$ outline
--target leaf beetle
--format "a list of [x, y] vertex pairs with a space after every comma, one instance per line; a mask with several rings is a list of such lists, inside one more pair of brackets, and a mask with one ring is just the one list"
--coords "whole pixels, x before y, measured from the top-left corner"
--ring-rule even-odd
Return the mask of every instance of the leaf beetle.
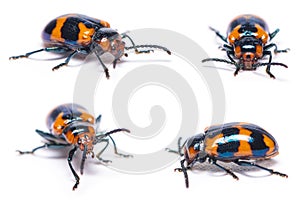
[[205, 129], [205, 133], [198, 134], [187, 139], [183, 145], [180, 144], [181, 138], [178, 141], [178, 150], [165, 149], [168, 151], [185, 157], [180, 163], [182, 168], [176, 168], [175, 171], [179, 171], [184, 173], [186, 187], [189, 188], [189, 183], [187, 170], [192, 169], [193, 165], [197, 163], [202, 163], [206, 161], [214, 165], [223, 170], [237, 180], [239, 179], [237, 175], [230, 170], [219, 164], [219, 162], [232, 162], [240, 166], [249, 166], [258, 168], [267, 171], [271, 174], [273, 174], [288, 178], [288, 175], [273, 170], [259, 165], [248, 160], [263, 160], [271, 158], [278, 155], [278, 145], [274, 137], [269, 133], [260, 127], [254, 124], [243, 122], [233, 122], [219, 125], [213, 125]]
[[[256, 68], [262, 66], [266, 66], [266, 72], [270, 77], [275, 79], [275, 77], [270, 71], [271, 66], [274, 65], [282, 66], [288, 69], [288, 66], [282, 63], [272, 62], [272, 53], [269, 49], [274, 48], [274, 54], [279, 53], [288, 52], [289, 48], [282, 50], [278, 50], [276, 43], [269, 43], [277, 34], [280, 31], [277, 28], [274, 32], [270, 33], [267, 25], [265, 21], [261, 18], [257, 16], [249, 14], [246, 14], [238, 16], [232, 20], [228, 27], [227, 33], [227, 37], [221, 35], [219, 31], [211, 27], [209, 27], [214, 33], [226, 43], [220, 48], [225, 51], [229, 60], [217, 58], [207, 58], [202, 60], [202, 62], [214, 61], [218, 62], [222, 62], [233, 65], [236, 67], [234, 74], [236, 76], [240, 70], [256, 70]], [[268, 62], [264, 63], [258, 61], [266, 56], [270, 57], [269, 58]]]
[[112, 130], [108, 132], [104, 132], [98, 131], [101, 118], [101, 114], [95, 119], [83, 106], [76, 104], [70, 103], [60, 105], [53, 109], [48, 115], [46, 119], [47, 127], [49, 130], [49, 132], [45, 132], [40, 130], [35, 130], [42, 138], [46, 140], [45, 144], [41, 146], [35, 148], [30, 151], [24, 151], [16, 150], [20, 154], [32, 154], [40, 149], [49, 148], [53, 149], [67, 147], [74, 147], [69, 151], [68, 158], [68, 164], [70, 168], [72, 173], [76, 180], [76, 182], [73, 187], [73, 191], [78, 187], [80, 179], [78, 175], [74, 169], [72, 165], [72, 160], [75, 153], [78, 149], [82, 151], [82, 156], [80, 166], [80, 173], [83, 174], [84, 166], [86, 158], [90, 154], [92, 158], [94, 157], [93, 146], [100, 143], [105, 143], [104, 147], [96, 156], [100, 161], [106, 163], [111, 161], [105, 160], [100, 157], [107, 147], [109, 143], [109, 138], [112, 142], [114, 147], [115, 154], [120, 156], [127, 157], [132, 156], [119, 153], [117, 150], [116, 144], [111, 135], [115, 133], [124, 131], [127, 132], [131, 132], [127, 129], [123, 128]]
[[[113, 65], [114, 69], [117, 63], [123, 55], [127, 56], [124, 50], [134, 49], [136, 54], [143, 53], [148, 53], [153, 49], [160, 49], [167, 52], [170, 56], [171, 52], [167, 48], [157, 45], [136, 45], [129, 35], [125, 33], [120, 34], [115, 30], [110, 28], [110, 24], [108, 22], [80, 14], [67, 14], [57, 17], [48, 23], [42, 32], [42, 38], [45, 48], [26, 53], [27, 54], [16, 56], [12, 56], [8, 59], [12, 60], [22, 58], [27, 58], [31, 55], [42, 51], [60, 53], [68, 53], [66, 60], [62, 63], [52, 68], [53, 71], [59, 69], [60, 67], [68, 65], [69, 61], [77, 54], [86, 55], [93, 53], [95, 54], [103, 68], [107, 79], [110, 77], [108, 69], [100, 57], [102, 55], [107, 52], [114, 56]], [[128, 38], [132, 46], [125, 46], [124, 38]], [[142, 48], [148, 48], [148, 50], [137, 50]]]

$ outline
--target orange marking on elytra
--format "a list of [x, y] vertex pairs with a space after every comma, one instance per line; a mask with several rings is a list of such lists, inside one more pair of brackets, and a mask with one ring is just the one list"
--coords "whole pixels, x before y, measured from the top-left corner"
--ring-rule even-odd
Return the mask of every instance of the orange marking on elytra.
[[256, 45], [256, 56], [257, 58], [261, 58], [263, 55], [263, 49], [261, 45]]
[[236, 126], [234, 127], [239, 129], [239, 135], [244, 136], [246, 137], [240, 137], [239, 140], [240, 146], [239, 144], [238, 151], [233, 155], [238, 157], [241, 156], [252, 156], [252, 152], [251, 147], [249, 143], [249, 138], [251, 137], [252, 131], [245, 129], [241, 126]]
[[91, 43], [92, 41], [92, 36], [94, 35], [95, 31], [95, 29], [93, 28], [87, 28], [81, 21], [78, 25], [80, 31], [78, 35], [78, 38], [77, 43], [81, 45], [87, 45]]
[[257, 39], [261, 39], [264, 45], [265, 44], [266, 44], [268, 40], [268, 34], [260, 25], [256, 24], [255, 25], [256, 29], [257, 27], [256, 37]]
[[101, 25], [107, 28], [110, 28], [110, 24], [108, 22], [101, 20], [100, 23]]
[[268, 157], [272, 157], [278, 154], [279, 153], [274, 154], [275, 148], [275, 144], [273, 140], [264, 134], [263, 137], [264, 142], [267, 147], [269, 147], [269, 149], [266, 153], [267, 158]]
[[66, 120], [61, 117], [65, 114], [62, 111], [56, 118], [52, 125], [52, 132], [56, 135], [61, 135], [66, 124], [65, 125]]
[[216, 142], [218, 139], [223, 137], [223, 134], [221, 133], [219, 134], [218, 134], [211, 138], [212, 137], [207, 136], [205, 139], [205, 152], [210, 155], [214, 156], [218, 155], [217, 148], [218, 150], [218, 144]]
[[80, 119], [81, 117], [82, 121], [87, 122], [92, 124], [96, 123], [95, 122], [94, 116], [90, 114], [84, 109], [78, 108], [78, 111], [82, 113], [80, 116]]
[[60, 17], [62, 18], [58, 18], [56, 21], [56, 25], [54, 29], [52, 31], [51, 36], [51, 40], [54, 40], [60, 42], [64, 42], [65, 40], [63, 37], [62, 39], [61, 30], [64, 24], [67, 19], [67, 17]]
[[235, 27], [228, 36], [228, 40], [231, 45], [233, 45], [235, 41], [240, 39], [240, 33], [238, 32], [241, 27], [241, 25], [239, 25]]

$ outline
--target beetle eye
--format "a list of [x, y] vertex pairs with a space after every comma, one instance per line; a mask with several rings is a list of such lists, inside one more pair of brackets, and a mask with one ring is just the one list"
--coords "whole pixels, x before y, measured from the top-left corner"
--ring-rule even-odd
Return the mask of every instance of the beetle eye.
[[108, 39], [106, 38], [102, 38], [101, 41], [101, 43], [103, 43], [107, 42]]
[[194, 150], [197, 151], [201, 150], [200, 149], [200, 144], [198, 143], [197, 142], [194, 146]]

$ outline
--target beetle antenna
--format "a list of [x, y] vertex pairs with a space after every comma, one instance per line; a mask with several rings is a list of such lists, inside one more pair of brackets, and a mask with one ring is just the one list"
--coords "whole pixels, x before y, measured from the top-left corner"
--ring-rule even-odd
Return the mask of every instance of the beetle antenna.
[[81, 162], [80, 169], [80, 173], [83, 174], [83, 171], [86, 158], [87, 150], [87, 145], [84, 145], [84, 148]]
[[183, 155], [182, 150], [185, 144], [186, 144], [186, 140], [181, 146], [181, 143], [182, 137], [179, 137], [177, 144], [178, 146], [178, 150], [174, 150], [169, 148], [165, 148], [165, 151], [172, 153], [179, 154], [177, 155], [183, 156], [184, 154]]
[[137, 54], [142, 53], [148, 53], [152, 50], [148, 50], [140, 51], [137, 49], [141, 48], [149, 48], [160, 49], [167, 52], [170, 56], [171, 55], [171, 51], [165, 47], [157, 45], [135, 45], [135, 44], [131, 37], [125, 33], [123, 33], [121, 34], [122, 38], [128, 38], [132, 44], [132, 46], [126, 47], [124, 48], [127, 50], [134, 49]]
[[135, 46], [125, 47], [126, 50], [135, 49], [135, 52], [138, 53], [149, 53], [150, 51], [151, 50], [139, 51], [138, 48], [147, 48], [160, 49], [166, 52], [170, 55], [171, 55], [171, 51], [165, 47], [157, 45], [133, 45]]
[[213, 58], [206, 58], [208, 59], [204, 59], [203, 58], [202, 63], [210, 61], [221, 62], [223, 62], [229, 64], [235, 65], [237, 64], [233, 62], [225, 59]]
[[121, 129], [115, 129], [104, 134], [104, 136], [108, 136], [114, 133], [119, 132], [125, 131], [126, 132], [130, 133], [130, 130], [123, 128], [119, 128]]
[[104, 138], [108, 136], [110, 137], [110, 135], [115, 133], [124, 131], [130, 133], [130, 130], [123, 128], [118, 128], [120, 129], [115, 129], [111, 131], [107, 132], [104, 134], [97, 135], [93, 143], [94, 144], [96, 144], [102, 141], [103, 139]]

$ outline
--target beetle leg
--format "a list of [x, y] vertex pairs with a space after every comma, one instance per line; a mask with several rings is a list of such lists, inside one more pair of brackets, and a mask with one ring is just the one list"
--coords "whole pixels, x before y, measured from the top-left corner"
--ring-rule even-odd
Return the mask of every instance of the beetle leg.
[[[118, 61], [120, 61], [120, 59], [115, 59], [113, 62], [113, 68], [115, 69], [116, 66]], [[125, 54], [128, 55], [126, 57], [129, 55]]]
[[182, 161], [181, 159], [180, 165], [181, 163], [181, 168], [175, 168], [174, 171], [176, 171], [183, 172], [184, 174], [186, 188], [189, 188], [189, 182], [188, 177], [187, 170], [191, 168], [187, 167], [184, 166], [185, 159], [183, 159]]
[[223, 44], [223, 46], [221, 46], [218, 48], [222, 50], [223, 51], [229, 52], [227, 51], [231, 52], [232, 55], [233, 53], [233, 47], [227, 44]]
[[227, 38], [225, 36], [221, 35], [219, 31], [209, 26], [209, 29], [213, 31], [213, 33], [214, 31], [216, 35], [220, 38], [226, 43], [227, 43]]
[[76, 180], [76, 182], [73, 187], [73, 190], [75, 190], [78, 186], [80, 179], [78, 175], [74, 169], [72, 165], [72, 161], [75, 151], [76, 153], [77, 148], [76, 146], [71, 150], [70, 150], [68, 158], [68, 163], [73, 175], [74, 175], [74, 176]]
[[55, 148], [59, 148], [69, 146], [69, 144], [55, 144], [49, 143], [51, 144], [46, 143], [43, 145], [35, 148], [30, 151], [24, 151], [16, 150], [18, 153], [22, 155], [23, 154], [32, 154], [36, 151], [40, 149], [46, 148], [50, 148], [48, 149], [53, 148], [53, 149]]
[[118, 152], [116, 144], [112, 137], [109, 135], [108, 136], [111, 140], [113, 144], [114, 148], [114, 153], [117, 155], [124, 157], [134, 157], [131, 155], [127, 154], [123, 154]]
[[65, 62], [62, 63], [52, 68], [52, 71], [54, 71], [58, 69], [63, 66], [67, 65], [69, 63], [70, 59], [74, 57], [78, 52], [76, 49], [75, 51], [74, 51], [66, 58]]
[[37, 50], [34, 51], [30, 52], [29, 52], [23, 55], [15, 56], [13, 56], [9, 57], [9, 60], [13, 60], [21, 58], [27, 58], [31, 55], [39, 52], [45, 51], [45, 49], [41, 49]]
[[236, 65], [236, 69], [234, 73], [234, 76], [237, 76], [239, 71], [240, 71], [241, 67], [237, 66]]
[[216, 165], [216, 166], [225, 171], [233, 177], [234, 179], [239, 180], [239, 179], [233, 172], [226, 168], [218, 164], [216, 160], [212, 160], [212, 164]]
[[271, 51], [264, 51], [263, 54], [263, 56], [268, 55], [269, 57], [269, 61], [266, 68], [266, 72], [271, 78], [275, 79], [275, 77], [270, 71], [271, 63], [272, 59], [272, 55]]
[[277, 28], [274, 32], [270, 33], [269, 32], [270, 41], [275, 37], [280, 30], [278, 29]]
[[100, 152], [96, 154], [97, 159], [100, 161], [105, 163], [112, 162], [111, 160], [106, 160], [100, 157], [103, 152], [105, 151], [109, 144], [109, 140], [107, 139], [103, 139], [99, 142], [98, 143], [106, 142], [104, 143], [106, 143], [104, 147]]
[[103, 68], [107, 79], [109, 79], [110, 75], [109, 76], [109, 71], [105, 64], [103, 62], [99, 55], [98, 55], [96, 51], [95, 54]]
[[109, 143], [109, 140], [107, 139], [102, 139], [108, 136], [112, 141], [114, 146], [114, 150], [115, 154], [125, 157], [129, 157], [132, 155], [127, 155], [119, 153], [117, 150], [116, 144], [112, 137], [110, 135], [114, 133], [121, 132], [121, 131], [130, 132], [130, 130], [123, 128], [118, 128], [120, 129], [115, 129], [111, 131], [107, 132], [104, 134], [100, 134], [96, 135], [94, 143], [94, 145], [98, 143], [104, 142], [106, 143], [105, 147], [95, 156], [101, 161], [106, 162], [110, 162], [112, 161], [102, 159], [100, 156], [105, 150], [107, 147]]
[[45, 144], [41, 146], [35, 148], [30, 151], [25, 151], [15, 150], [20, 154], [33, 154], [36, 150], [41, 149], [48, 147], [49, 147], [49, 144]]
[[268, 50], [273, 47], [274, 47], [274, 53], [286, 53], [291, 49], [287, 48], [282, 50], [278, 50], [277, 45], [273, 43], [271, 43], [269, 44], [264, 47], [264, 51]]
[[237, 160], [233, 162], [240, 166], [253, 166], [267, 171], [271, 173], [271, 174], [275, 174], [280, 176], [283, 177], [288, 178], [288, 175], [278, 172], [268, 168], [263, 167], [252, 162], [250, 162]]
[[30, 55], [44, 51], [49, 52], [65, 53], [65, 52], [69, 51], [69, 49], [61, 47], [46, 47], [48, 48], [44, 48], [30, 52], [27, 53], [23, 55], [16, 56], [12, 56], [8, 59], [11, 60], [13, 60], [21, 58], [28, 58]]

